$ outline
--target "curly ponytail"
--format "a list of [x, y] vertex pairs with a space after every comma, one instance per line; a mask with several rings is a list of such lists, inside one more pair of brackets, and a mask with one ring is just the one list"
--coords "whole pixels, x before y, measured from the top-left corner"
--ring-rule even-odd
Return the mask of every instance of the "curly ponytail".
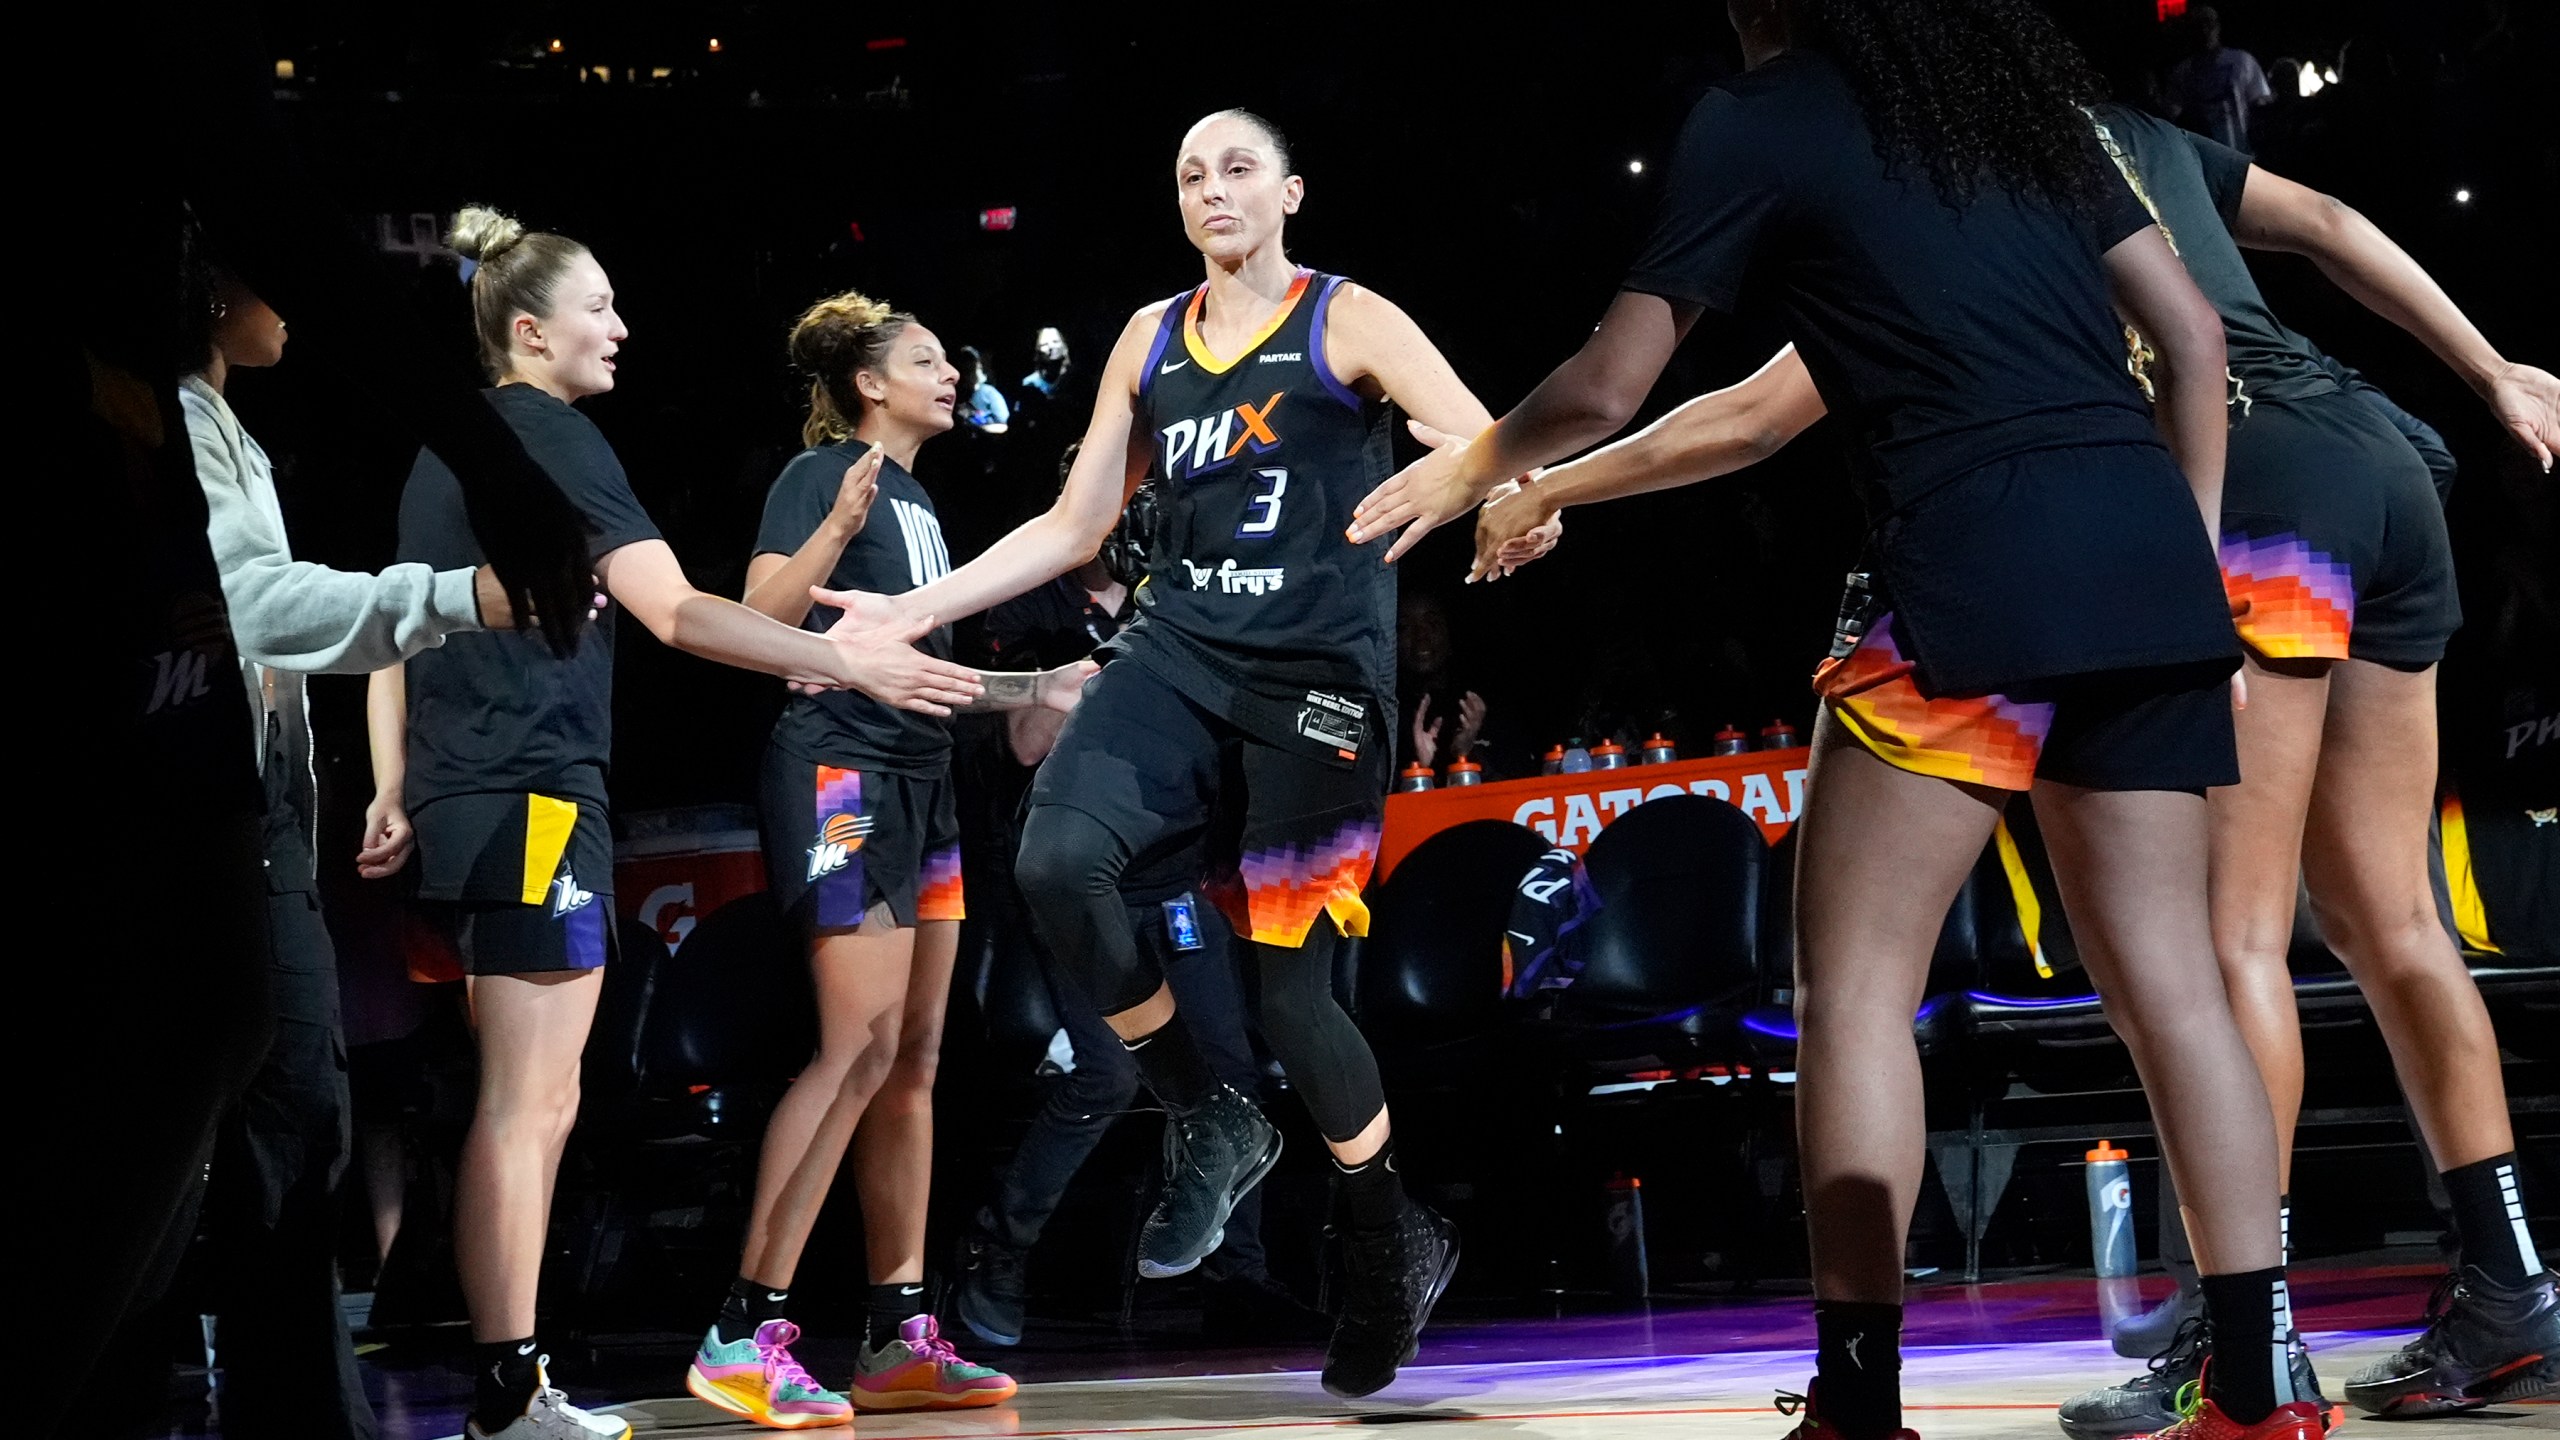
[[915, 317], [857, 292], [847, 291], [816, 302], [794, 323], [787, 343], [790, 363], [810, 377], [809, 412], [801, 431], [805, 446], [814, 447], [853, 436], [863, 404], [851, 378], [857, 370], [882, 368], [892, 344]]

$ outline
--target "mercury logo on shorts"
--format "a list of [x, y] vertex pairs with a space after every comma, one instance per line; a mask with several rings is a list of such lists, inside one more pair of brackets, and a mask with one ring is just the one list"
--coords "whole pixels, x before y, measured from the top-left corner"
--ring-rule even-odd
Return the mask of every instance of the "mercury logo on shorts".
[[848, 812], [840, 812], [829, 817], [820, 828], [818, 842], [810, 848], [807, 880], [812, 882], [845, 868], [873, 828], [873, 819]]
[[1162, 453], [1168, 478], [1179, 479], [1221, 469], [1249, 447], [1257, 454], [1275, 449], [1281, 442], [1270, 420], [1285, 391], [1274, 393], [1259, 405], [1241, 404], [1211, 415], [1179, 420], [1161, 430]]
[[595, 898], [593, 892], [580, 887], [571, 872], [565, 872], [554, 880], [551, 889], [551, 913], [554, 918], [564, 917], [588, 905]]

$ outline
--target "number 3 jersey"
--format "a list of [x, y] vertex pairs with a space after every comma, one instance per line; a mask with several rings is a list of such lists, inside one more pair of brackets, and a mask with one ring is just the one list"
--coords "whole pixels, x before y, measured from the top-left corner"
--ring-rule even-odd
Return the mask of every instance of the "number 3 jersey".
[[1326, 317], [1343, 279], [1303, 269], [1256, 339], [1230, 357], [1213, 354], [1199, 330], [1206, 285], [1168, 304], [1139, 381], [1138, 416], [1152, 432], [1161, 511], [1135, 623], [1108, 647], [1138, 661], [1202, 706], [1272, 743], [1295, 743], [1347, 763], [1368, 743], [1380, 743], [1378, 712], [1392, 706], [1396, 597], [1393, 571], [1381, 561], [1388, 539], [1355, 546], [1346, 537], [1354, 505], [1391, 473], [1387, 405], [1359, 397], [1325, 365]]

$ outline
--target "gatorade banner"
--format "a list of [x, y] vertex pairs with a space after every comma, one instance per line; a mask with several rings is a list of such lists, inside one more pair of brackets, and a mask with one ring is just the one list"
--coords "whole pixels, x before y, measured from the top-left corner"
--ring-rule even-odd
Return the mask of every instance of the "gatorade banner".
[[1404, 856], [1439, 831], [1478, 819], [1508, 820], [1534, 830], [1552, 845], [1580, 853], [1605, 825], [1645, 801], [1675, 794], [1699, 794], [1735, 805], [1753, 818], [1774, 845], [1802, 811], [1810, 749], [1798, 747], [1571, 774], [1560, 774], [1427, 791], [1392, 793], [1388, 798], [1378, 874], [1382, 880]]

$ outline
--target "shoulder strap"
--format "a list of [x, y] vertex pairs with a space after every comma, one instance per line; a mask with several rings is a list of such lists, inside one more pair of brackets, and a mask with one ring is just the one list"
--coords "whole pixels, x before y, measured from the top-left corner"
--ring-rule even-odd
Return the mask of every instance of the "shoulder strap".
[[1139, 396], [1143, 402], [1151, 393], [1160, 362], [1183, 323], [1187, 305], [1199, 287], [1179, 293], [1168, 300], [1143, 364], [1140, 377]]

